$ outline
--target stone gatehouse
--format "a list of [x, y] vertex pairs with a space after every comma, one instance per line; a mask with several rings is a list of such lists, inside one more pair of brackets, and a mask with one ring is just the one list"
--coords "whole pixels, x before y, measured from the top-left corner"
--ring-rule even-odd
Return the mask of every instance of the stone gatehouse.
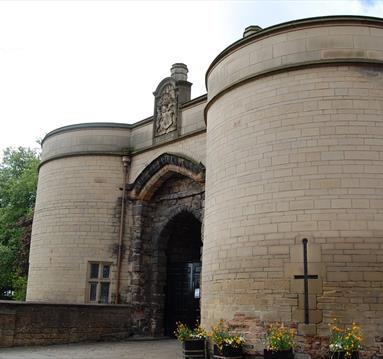
[[230, 320], [239, 327], [253, 347], [248, 347], [249, 354], [262, 350], [261, 336], [266, 323], [281, 321], [298, 326], [299, 351], [309, 353], [315, 358], [325, 357], [329, 322], [336, 316], [341, 323], [359, 322], [363, 330], [367, 357], [383, 352], [383, 19], [347, 15], [299, 20], [261, 29], [255, 26], [247, 28], [243, 37], [224, 50], [214, 59], [206, 74], [207, 94], [191, 100], [186, 64], [173, 64], [170, 76], [161, 81], [154, 93], [154, 114], [134, 124], [94, 123], [71, 125], [51, 131], [44, 139], [33, 228], [27, 300], [35, 302], [125, 304], [143, 307], [137, 328], [147, 335], [164, 335], [172, 332], [176, 320], [192, 322], [199, 317], [207, 327], [221, 318]]

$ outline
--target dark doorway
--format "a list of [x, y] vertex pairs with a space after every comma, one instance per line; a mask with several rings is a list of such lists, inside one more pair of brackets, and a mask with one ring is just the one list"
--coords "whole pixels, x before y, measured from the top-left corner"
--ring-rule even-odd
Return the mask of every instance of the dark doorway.
[[167, 269], [165, 296], [166, 296], [165, 307], [165, 335], [172, 335], [178, 321], [193, 327], [196, 322], [200, 320], [200, 285], [201, 263], [201, 250], [202, 246], [201, 235], [201, 223], [191, 213], [185, 212], [181, 212], [170, 221], [167, 227], [169, 237], [166, 249]]

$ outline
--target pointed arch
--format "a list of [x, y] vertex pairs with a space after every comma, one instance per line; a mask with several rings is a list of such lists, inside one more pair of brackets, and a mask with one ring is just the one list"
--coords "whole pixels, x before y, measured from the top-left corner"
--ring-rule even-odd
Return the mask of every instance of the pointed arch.
[[131, 198], [146, 201], [148, 201], [160, 186], [170, 177], [174, 174], [179, 174], [192, 179], [196, 182], [202, 184], [205, 182], [205, 168], [202, 163], [198, 163], [185, 157], [179, 155], [168, 153], [163, 153], [155, 159], [146, 167], [129, 187]]
[[[164, 223], [160, 223], [159, 226], [154, 227], [153, 235], [152, 240], [153, 244], [156, 248], [160, 248], [166, 246], [166, 242], [160, 244], [160, 240], [165, 238], [166, 239], [169, 235], [169, 230], [171, 229], [172, 225], [177, 219], [178, 217], [183, 216], [189, 216], [193, 218], [197, 221], [202, 225], [203, 220], [202, 216], [202, 212], [197, 210], [191, 206], [187, 205], [181, 205], [183, 206], [178, 206], [174, 208], [170, 208], [164, 213], [164, 217], [169, 219]], [[201, 240], [203, 242], [202, 237]]]

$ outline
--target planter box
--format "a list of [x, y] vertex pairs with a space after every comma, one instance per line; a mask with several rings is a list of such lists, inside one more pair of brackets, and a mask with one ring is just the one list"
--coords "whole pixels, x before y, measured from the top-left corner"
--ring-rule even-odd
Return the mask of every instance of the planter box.
[[215, 344], [214, 346], [214, 359], [224, 359], [228, 358], [233, 359], [241, 359], [243, 358], [243, 354], [242, 347], [235, 348], [228, 346], [224, 346], [221, 351]]
[[294, 355], [292, 349], [288, 350], [280, 351], [273, 351], [264, 349], [264, 359], [294, 359]]
[[331, 352], [330, 355], [330, 359], [360, 359], [359, 352], [355, 351], [357, 352], [352, 352], [352, 356], [351, 357], [347, 357], [345, 356], [345, 352]]
[[182, 343], [183, 349], [183, 355], [185, 359], [205, 359], [205, 340], [201, 339], [203, 340], [187, 340]]

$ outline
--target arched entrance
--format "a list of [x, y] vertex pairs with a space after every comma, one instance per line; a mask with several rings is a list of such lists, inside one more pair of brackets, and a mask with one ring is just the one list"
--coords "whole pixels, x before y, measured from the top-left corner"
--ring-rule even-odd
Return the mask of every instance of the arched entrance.
[[175, 154], [164, 153], [152, 161], [129, 186], [130, 210], [132, 214], [132, 225], [128, 226], [131, 236], [128, 261], [129, 269], [126, 284], [127, 302], [142, 307], [142, 321], [145, 326], [145, 331], [154, 336], [173, 335], [177, 320], [193, 326], [200, 317], [200, 282], [202, 243], [201, 230], [203, 219], [205, 170], [203, 164]]
[[196, 321], [200, 321], [200, 284], [202, 243], [201, 238], [201, 222], [197, 219], [189, 212], [183, 211], [171, 219], [166, 226], [162, 234], [166, 243], [165, 249], [166, 263], [166, 284], [164, 287], [165, 296], [164, 329], [165, 335], [172, 335], [178, 321], [186, 324], [190, 326], [194, 326]]

